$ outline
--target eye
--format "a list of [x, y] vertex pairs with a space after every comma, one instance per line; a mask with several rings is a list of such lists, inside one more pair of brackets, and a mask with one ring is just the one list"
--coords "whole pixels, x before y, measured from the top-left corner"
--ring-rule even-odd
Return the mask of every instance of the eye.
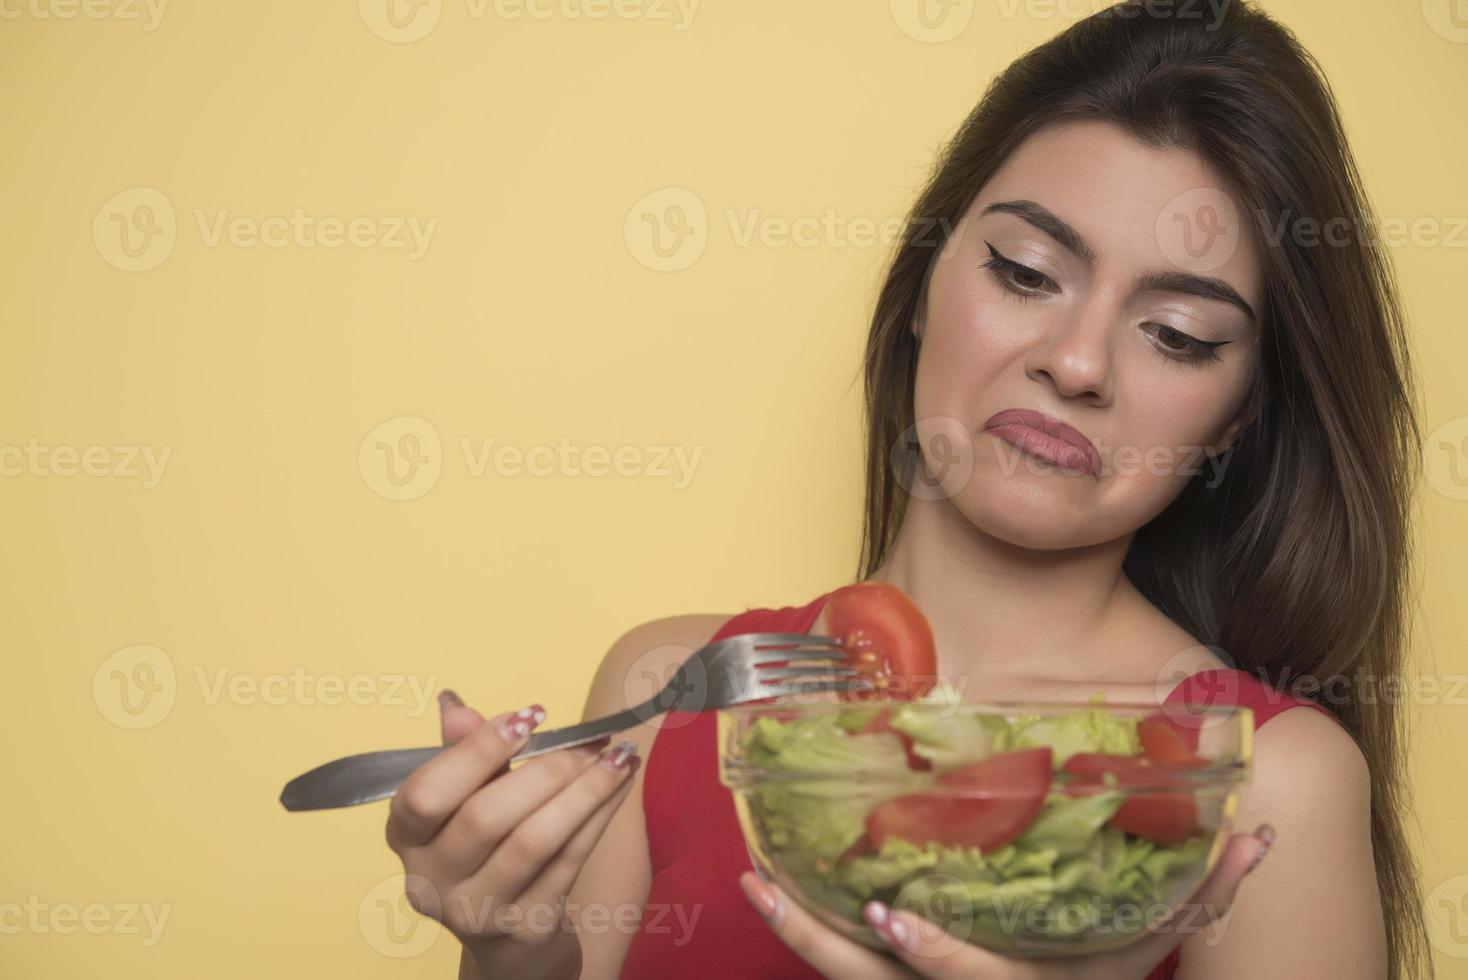
[[1220, 360], [1221, 356], [1216, 349], [1230, 342], [1226, 341], [1208, 342], [1200, 340], [1173, 328], [1162, 324], [1144, 324], [1152, 329], [1153, 336], [1157, 338], [1153, 346], [1164, 357], [1177, 362], [1199, 365]]
[[989, 270], [999, 285], [1011, 293], [1023, 299], [1059, 291], [1059, 287], [1046, 275], [1029, 267], [1009, 259], [1000, 253], [990, 243], [985, 242], [991, 257], [980, 266]]

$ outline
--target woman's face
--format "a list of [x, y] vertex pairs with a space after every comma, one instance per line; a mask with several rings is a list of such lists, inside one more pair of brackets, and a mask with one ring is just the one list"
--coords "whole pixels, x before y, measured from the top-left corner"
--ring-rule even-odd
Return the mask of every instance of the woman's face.
[[[1215, 483], [1219, 477], [1203, 450], [1223, 451], [1237, 433], [1255, 361], [1263, 296], [1257, 250], [1224, 179], [1188, 150], [1149, 148], [1116, 127], [1085, 121], [1042, 129], [1020, 146], [988, 182], [935, 259], [924, 308], [914, 326], [921, 338], [914, 408], [925, 461], [945, 496], [977, 527], [1019, 546], [1039, 548], [1073, 547], [1113, 540], [1136, 530], [1165, 508], [1194, 474]], [[1067, 451], [1052, 463], [1017, 447], [1035, 444], [1034, 432], [1022, 426], [987, 427], [993, 415], [1009, 409], [1036, 410], [1077, 429], [1097, 450]], [[942, 484], [961, 449], [960, 439], [972, 444], [972, 468], [961, 459], [962, 480]]]

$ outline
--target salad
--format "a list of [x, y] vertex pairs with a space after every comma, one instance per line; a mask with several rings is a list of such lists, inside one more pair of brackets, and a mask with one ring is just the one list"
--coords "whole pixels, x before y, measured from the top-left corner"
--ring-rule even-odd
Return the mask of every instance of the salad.
[[[882, 703], [845, 703], [822, 712], [772, 712], [757, 718], [743, 734], [743, 761], [764, 775], [742, 798], [771, 859], [811, 901], [859, 926], [861, 905], [872, 898], [937, 919], [957, 934], [995, 949], [1084, 941], [1100, 931], [1138, 932], [1194, 889], [1207, 869], [1217, 830], [1200, 817], [1198, 801], [1211, 799], [1186, 779], [1186, 771], [1207, 765], [1195, 752], [1198, 734], [1159, 710], [1154, 716], [1108, 711], [1101, 696], [1059, 713], [1007, 714], [962, 703], [953, 689], [933, 685], [935, 658], [926, 621], [905, 596], [891, 586], [862, 585], [835, 607], [830, 629], [880, 678]], [[920, 695], [915, 701], [892, 700], [902, 690]]]

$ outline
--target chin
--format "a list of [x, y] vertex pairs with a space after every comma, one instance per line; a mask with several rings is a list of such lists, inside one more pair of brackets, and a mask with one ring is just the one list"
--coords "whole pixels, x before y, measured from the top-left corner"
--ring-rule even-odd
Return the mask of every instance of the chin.
[[951, 502], [968, 522], [986, 534], [1017, 547], [1035, 550], [1060, 550], [1097, 544], [1116, 537], [1108, 522], [1100, 521], [1081, 507], [1058, 481], [1072, 479], [1063, 475], [1002, 474], [976, 472], [975, 477]]

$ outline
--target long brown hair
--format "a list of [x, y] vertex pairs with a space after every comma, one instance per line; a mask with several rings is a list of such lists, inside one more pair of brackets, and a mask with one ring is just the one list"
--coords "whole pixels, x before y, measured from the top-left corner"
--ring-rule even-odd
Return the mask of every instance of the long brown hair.
[[[948, 144], [914, 205], [878, 297], [864, 360], [867, 423], [866, 500], [859, 577], [872, 575], [887, 555], [905, 513], [906, 494], [890, 453], [913, 424], [917, 347], [910, 328], [922, 302], [932, 261], [983, 185], [1015, 148], [1039, 127], [1067, 120], [1101, 120], [1117, 125], [1151, 146], [1192, 149], [1229, 178], [1262, 245], [1266, 299], [1249, 423], [1230, 451], [1222, 482], [1196, 476], [1168, 508], [1136, 533], [1123, 568], [1142, 595], [1203, 643], [1225, 650], [1236, 666], [1277, 685], [1298, 678], [1399, 678], [1408, 642], [1412, 580], [1410, 526], [1421, 442], [1404, 322], [1391, 269], [1375, 239], [1364, 193], [1329, 86], [1317, 63], [1286, 28], [1241, 1], [1205, 11], [1200, 4], [1134, 0], [1097, 12], [1017, 60], [996, 78]], [[1355, 737], [1371, 769], [1373, 845], [1393, 979], [1431, 971], [1417, 869], [1402, 828], [1407, 800], [1404, 722], [1389, 698], [1332, 697], [1326, 705]], [[1298, 218], [1335, 219], [1331, 241], [1278, 232]]]

